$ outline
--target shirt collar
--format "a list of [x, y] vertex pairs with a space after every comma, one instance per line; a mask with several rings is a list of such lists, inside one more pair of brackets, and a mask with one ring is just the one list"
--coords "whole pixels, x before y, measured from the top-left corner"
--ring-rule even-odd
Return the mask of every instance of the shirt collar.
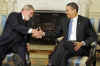
[[24, 21], [24, 15], [22, 13], [22, 18]]

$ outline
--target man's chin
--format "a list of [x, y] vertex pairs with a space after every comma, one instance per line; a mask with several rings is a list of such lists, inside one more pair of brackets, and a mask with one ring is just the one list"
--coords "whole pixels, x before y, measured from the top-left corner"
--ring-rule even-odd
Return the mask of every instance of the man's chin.
[[25, 21], [29, 21], [30, 19], [31, 18], [26, 18]]

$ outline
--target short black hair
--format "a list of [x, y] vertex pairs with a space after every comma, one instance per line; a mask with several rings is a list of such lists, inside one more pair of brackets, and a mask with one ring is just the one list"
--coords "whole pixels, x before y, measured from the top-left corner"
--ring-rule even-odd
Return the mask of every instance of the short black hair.
[[71, 2], [66, 5], [67, 6], [71, 6], [74, 10], [75, 8], [78, 13], [79, 6], [75, 3], [75, 2]]

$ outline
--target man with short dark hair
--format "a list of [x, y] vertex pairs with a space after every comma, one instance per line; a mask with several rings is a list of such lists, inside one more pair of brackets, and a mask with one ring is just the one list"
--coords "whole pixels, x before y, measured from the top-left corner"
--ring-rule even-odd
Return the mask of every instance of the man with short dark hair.
[[45, 32], [45, 36], [53, 36], [57, 38], [57, 37], [64, 36], [64, 38], [57, 46], [55, 50], [52, 54], [49, 59], [50, 59], [50, 63], [47, 65], [52, 66], [67, 66], [67, 61], [70, 57], [77, 56], [87, 56], [89, 55], [90, 45], [93, 42], [97, 40], [97, 36], [96, 33], [93, 28], [91, 24], [89, 19], [85, 17], [78, 15], [78, 5], [76, 3], [72, 2], [66, 5], [66, 15], [61, 17], [58, 21], [61, 21], [59, 22], [60, 24], [55, 28], [57, 28], [56, 31], [57, 29], [56, 33], [53, 33]]

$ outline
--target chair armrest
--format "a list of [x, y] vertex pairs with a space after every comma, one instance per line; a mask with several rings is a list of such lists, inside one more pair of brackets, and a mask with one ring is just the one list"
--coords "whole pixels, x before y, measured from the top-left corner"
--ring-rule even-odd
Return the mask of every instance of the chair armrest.
[[96, 48], [97, 42], [95, 41], [90, 44], [91, 48]]
[[63, 41], [64, 36], [60, 36], [62, 37], [58, 37], [57, 40], [59, 43], [62, 39]]
[[90, 57], [94, 57], [96, 54], [96, 46], [97, 42], [95, 41], [91, 43], [90, 46], [91, 46], [90, 53]]
[[63, 40], [64, 36], [60, 36], [62, 37], [58, 37], [56, 40], [56, 45], [60, 43], [59, 42]]

